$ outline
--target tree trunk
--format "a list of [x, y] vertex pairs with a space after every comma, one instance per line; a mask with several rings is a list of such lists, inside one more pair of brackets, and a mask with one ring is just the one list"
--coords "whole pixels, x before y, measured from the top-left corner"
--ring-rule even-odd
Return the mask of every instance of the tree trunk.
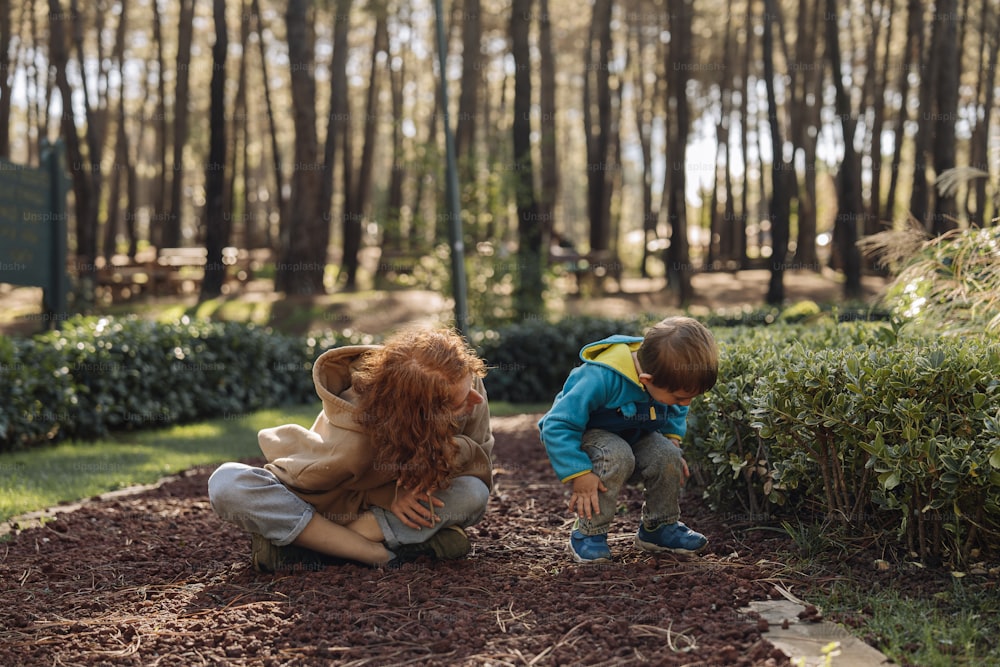
[[668, 137], [666, 178], [669, 184], [667, 211], [667, 217], [670, 230], [670, 246], [665, 250], [666, 260], [667, 287], [676, 292], [680, 306], [686, 306], [693, 295], [691, 284], [692, 271], [689, 252], [686, 204], [686, 155], [690, 121], [690, 113], [686, 93], [686, 89], [692, 65], [691, 33], [692, 29], [692, 8], [689, 0], [667, 0], [671, 20], [669, 28], [671, 37], [668, 67]]
[[[124, 170], [128, 158], [124, 151], [127, 145], [124, 127], [124, 114], [119, 112], [116, 133], [114, 160], [114, 167], [110, 175], [109, 191], [107, 205], [107, 211], [100, 251], [100, 255], [108, 262], [116, 252], [117, 236], [122, 221], [121, 208], [119, 204], [121, 200], [120, 190], [121, 182], [124, 177]], [[126, 217], [132, 216], [131, 211], [126, 211]], [[119, 108], [124, 105], [119, 104]]]
[[176, 58], [176, 76], [173, 135], [173, 170], [171, 181], [169, 211], [163, 221], [162, 247], [179, 247], [182, 242], [182, 231], [184, 168], [183, 156], [188, 137], [189, 115], [189, 78], [193, 32], [194, 0], [180, 0], [180, 21], [178, 31], [178, 50]]
[[549, 6], [549, 0], [539, 0], [538, 40], [540, 88], [539, 93], [539, 107], [541, 115], [540, 128], [540, 148], [541, 190], [538, 197], [539, 217], [542, 224], [542, 261], [544, 266], [547, 253], [543, 251], [548, 247], [555, 222], [555, 212], [560, 189], [560, 176], [557, 152], [558, 137], [557, 132], [556, 81], [555, 62]]
[[612, 103], [610, 81], [610, 69], [613, 52], [611, 25], [613, 9], [613, 0], [594, 0], [590, 38], [585, 55], [586, 69], [584, 84], [584, 119], [587, 141], [587, 192], [590, 227], [589, 243], [591, 251], [607, 250], [610, 246], [610, 217], [611, 183], [609, 175], [614, 166], [611, 162], [612, 128]]
[[0, 157], [10, 158], [10, 147], [9, 136], [10, 130], [11, 96], [13, 73], [11, 66], [9, 54], [12, 35], [11, 7], [10, 0], [0, 0]]
[[[119, 96], [117, 108], [115, 150], [114, 166], [111, 173], [110, 191], [107, 203], [107, 215], [103, 245], [103, 256], [109, 260], [116, 252], [117, 235], [121, 220], [120, 191], [122, 180], [130, 177], [134, 172], [130, 161], [128, 135], [126, 126], [125, 87], [123, 83], [119, 87]], [[124, 46], [127, 27], [128, 5], [127, 0], [122, 0], [112, 56], [117, 65], [120, 81], [125, 82]], [[125, 207], [126, 226], [135, 226], [129, 224], [134, 217], [134, 210], [129, 206]], [[130, 250], [135, 241], [130, 239]], [[134, 200], [129, 200], [128, 204], [134, 204]]]
[[[871, 135], [871, 147], [870, 151], [872, 170], [871, 193], [868, 216], [866, 220], [865, 231], [866, 235], [880, 232], [885, 226], [882, 222], [886, 218], [881, 209], [882, 136], [885, 119], [885, 100], [889, 69], [893, 29], [894, 0], [889, 0], [888, 5], [881, 7], [878, 19], [873, 16], [871, 20], [880, 22], [883, 15], [887, 17], [885, 48], [880, 69], [876, 77], [868, 76], [875, 79]], [[873, 43], [870, 50], [870, 62], [873, 67], [876, 60], [877, 46]]]
[[920, 66], [922, 42], [922, 0], [909, 0], [907, 10], [908, 14], [905, 43], [902, 60], [898, 67], [899, 72], [896, 85], [900, 100], [900, 107], [894, 134], [894, 150], [891, 164], [890, 179], [884, 210], [890, 219], [895, 218], [896, 193], [905, 137], [905, 128], [908, 117], [908, 101], [910, 85], [910, 75], [912, 68]]
[[441, 114], [440, 103], [440, 95], [434, 95], [432, 111], [428, 117], [426, 138], [423, 143], [423, 151], [420, 155], [419, 170], [416, 176], [416, 185], [413, 197], [411, 224], [408, 233], [408, 240], [411, 250], [422, 250], [424, 234], [422, 228], [429, 225], [424, 215], [425, 188], [433, 182], [433, 178], [430, 174], [432, 167], [436, 166], [440, 159], [437, 147], [439, 142], [438, 137], [438, 119]]
[[[83, 103], [86, 122], [85, 135], [87, 146], [86, 160], [83, 166], [89, 171], [88, 186], [90, 190], [84, 210], [78, 209], [83, 215], [83, 219], [77, 221], [77, 253], [86, 263], [93, 265], [97, 255], [100, 204], [103, 185], [102, 163], [103, 153], [105, 120], [100, 110], [91, 101], [87, 80], [85, 75], [80, 88], [83, 93]], [[70, 14], [72, 22], [72, 33], [80, 71], [85, 72], [84, 33], [83, 18], [78, 8], [77, 0], [70, 0]], [[98, 55], [102, 68], [106, 66], [103, 58]], [[100, 13], [98, 23], [102, 21]]]
[[[255, 30], [258, 36], [258, 42], [260, 57], [261, 75], [265, 106], [268, 120], [272, 165], [275, 182], [275, 195], [279, 216], [279, 230], [285, 230], [290, 218], [287, 208], [287, 199], [285, 191], [285, 183], [282, 168], [281, 150], [279, 146], [275, 115], [271, 97], [267, 59], [260, 13], [259, 0], [251, 0], [251, 11], [253, 15]], [[279, 231], [279, 245], [284, 248], [287, 244], [288, 234]], [[266, 228], [268, 241], [273, 242], [269, 221]]]
[[518, 216], [518, 282], [515, 301], [517, 316], [522, 320], [530, 316], [536, 316], [543, 312], [542, 256], [542, 225], [539, 219], [537, 202], [534, 189], [534, 173], [531, 149], [531, 48], [529, 38], [531, 23], [532, 0], [513, 0], [510, 27], [511, 47], [515, 68], [512, 132], [513, 153], [516, 181], [516, 201]]
[[[721, 99], [719, 120], [716, 127], [715, 174], [713, 181], [712, 200], [710, 208], [709, 236], [706, 268], [711, 270], [725, 265], [729, 255], [728, 238], [724, 241], [722, 237], [728, 237], [725, 227], [732, 210], [732, 181], [730, 173], [729, 143], [730, 133], [729, 128], [732, 109], [732, 94], [730, 73], [732, 66], [732, 17], [733, 1], [729, 0], [727, 4], [727, 16], [723, 36], [723, 47], [722, 68], [719, 83]], [[720, 174], [725, 196], [725, 212], [720, 216], [719, 208]]]
[[[960, 71], [960, 44], [957, 39], [959, 9], [956, 0], [938, 0], [935, 5], [935, 17], [932, 38], [932, 50], [936, 65], [935, 96], [936, 109], [933, 137], [933, 164], [936, 177], [956, 166], [956, 122], [958, 111], [958, 95]], [[957, 208], [954, 190], [935, 189], [931, 232], [935, 235], [940, 235], [957, 227]]]
[[797, 233], [795, 253], [795, 265], [820, 271], [817, 249], [816, 164], [816, 146], [820, 130], [821, 93], [823, 82], [821, 59], [816, 55], [819, 41], [818, 26], [822, 11], [807, 0], [799, 0], [799, 10], [797, 19], [796, 60], [800, 69], [792, 74], [791, 138], [797, 152], [801, 151], [804, 164], [801, 188], [797, 189]]
[[746, 268], [748, 264], [746, 231], [748, 219], [750, 174], [748, 153], [749, 147], [749, 140], [748, 135], [750, 123], [749, 112], [750, 82], [750, 66], [754, 62], [753, 53], [753, 5], [751, 0], [746, 1], [746, 33], [745, 56], [741, 65], [742, 81], [740, 112], [741, 132], [741, 154], [744, 165], [741, 192], [741, 202], [740, 213], [731, 220], [734, 245], [739, 268]]
[[468, 185], [474, 182], [477, 168], [475, 136], [480, 84], [483, 70], [483, 59], [481, 51], [482, 37], [482, 12], [480, 0], [464, 0], [461, 27], [463, 45], [461, 87], [458, 103], [458, 116], [455, 127], [455, 152], [463, 174], [462, 181]]
[[137, 211], [140, 199], [139, 194], [140, 190], [138, 170], [132, 166], [140, 160], [132, 160], [129, 142], [127, 140], [123, 147], [126, 157], [126, 200], [125, 233], [127, 241], [127, 254], [130, 259], [134, 260], [138, 251]]
[[[94, 255], [86, 256], [86, 246], [80, 248], [79, 239], [88, 237], [87, 218], [93, 191], [91, 185], [91, 170], [84, 160], [74, 114], [64, 112], [61, 116], [62, 123], [61, 134], [66, 143], [66, 155], [73, 185], [76, 232], [78, 243], [76, 254], [79, 259], [77, 263], [80, 278], [85, 281], [91, 281], [95, 270]], [[49, 57], [55, 80], [64, 107], [69, 108], [73, 93], [67, 74], [67, 67], [69, 58], [66, 14], [60, 5], [60, 0], [49, 0]]]
[[826, 34], [828, 55], [835, 92], [835, 108], [837, 116], [841, 119], [844, 151], [844, 156], [837, 175], [838, 195], [837, 200], [838, 210], [835, 222], [834, 237], [845, 277], [844, 292], [845, 299], [861, 298], [861, 256], [857, 246], [858, 234], [858, 221], [863, 212], [861, 189], [861, 166], [853, 142], [856, 124], [850, 106], [850, 99], [844, 87], [839, 40], [839, 28], [836, 19], [839, 15], [836, 0], [826, 0]]
[[[36, 137], [48, 137], [48, 129], [49, 115], [47, 111], [51, 98], [51, 79], [48, 75], [49, 67], [39, 66], [40, 54], [32, 53], [29, 67], [34, 69], [34, 77], [26, 76], [26, 83], [34, 94], [29, 96], [28, 103], [29, 126], [37, 129]], [[31, 44], [39, 44], [38, 20], [36, 9], [36, 0], [28, 0], [24, 11], [27, 12], [28, 28]], [[39, 155], [38, 142], [29, 142], [28, 151], [28, 162], [34, 164]]]
[[[254, 187], [248, 166], [249, 138], [249, 121], [246, 100], [247, 78], [247, 60], [249, 51], [250, 13], [246, 5], [246, 0], [240, 0], [239, 42], [240, 50], [235, 98], [232, 104], [231, 127], [228, 133], [228, 176], [225, 187], [226, 217], [228, 222], [229, 236], [228, 243], [243, 247], [258, 247], [249, 243], [253, 238], [253, 218], [250, 197], [250, 189]], [[236, 197], [238, 176], [241, 172], [242, 164], [243, 194], [242, 200], [237, 204]]]
[[[403, 94], [404, 73], [407, 61], [400, 53], [399, 58], [400, 65], [398, 69], [390, 67], [387, 72], [390, 88], [392, 111], [392, 163], [390, 169], [390, 179], [388, 188], [386, 210], [383, 216], [381, 246], [383, 250], [402, 251], [402, 216], [404, 201], [403, 183], [406, 176], [404, 136], [402, 126], [404, 117]], [[385, 263], [380, 263], [379, 272], [383, 271]], [[390, 42], [390, 51], [394, 47]], [[390, 60], [394, 55], [390, 54]]]
[[788, 182], [788, 176], [793, 173], [791, 164], [786, 164], [783, 157], [783, 144], [781, 131], [778, 120], [778, 111], [774, 85], [775, 75], [773, 61], [773, 24], [778, 18], [775, 0], [764, 0], [765, 14], [763, 18], [763, 34], [762, 41], [764, 76], [768, 108], [768, 117], [771, 139], [772, 163], [771, 173], [772, 181], [772, 193], [770, 211], [772, 250], [770, 261], [770, 280], [766, 298], [767, 304], [780, 305], [784, 300], [783, 276], [785, 272], [790, 231], [790, 188]]
[[228, 46], [225, 0], [213, 0], [213, 15], [215, 30], [215, 43], [212, 50], [213, 67], [210, 88], [211, 103], [210, 120], [209, 154], [205, 169], [205, 223], [206, 265], [200, 293], [201, 302], [219, 296], [225, 279], [226, 267], [223, 263], [223, 249], [229, 242], [230, 226], [226, 210], [226, 158], [227, 148], [226, 125], [226, 58]]
[[[342, 268], [345, 278], [345, 289], [354, 290], [357, 286], [357, 274], [359, 267], [358, 255], [360, 248], [362, 225], [367, 216], [370, 205], [376, 139], [378, 108], [379, 81], [378, 74], [378, 57], [379, 53], [388, 51], [387, 17], [383, 8], [376, 17], [376, 24], [372, 54], [364, 127], [361, 163], [357, 170], [357, 177], [354, 181], [354, 192], [345, 202], [343, 263]], [[345, 162], [345, 172], [354, 170]]]
[[[990, 168], [987, 145], [990, 132], [993, 104], [997, 79], [998, 53], [1000, 49], [1000, 39], [995, 32], [988, 37], [983, 30], [983, 44], [981, 53], [985, 51], [988, 43], [989, 56], [988, 65], [983, 66], [986, 57], [980, 56], [980, 80], [977, 86], [977, 108], [981, 110], [982, 120], [977, 122], [972, 140], [970, 166], [989, 173]], [[975, 210], [969, 213], [970, 224], [981, 227], [985, 225], [988, 219], [986, 215], [987, 203], [986, 188], [989, 176], [977, 178], [974, 183], [973, 190]], [[985, 24], [989, 15], [989, 0], [983, 0], [982, 15]], [[997, 19], [994, 12], [994, 25]]]
[[164, 247], [163, 239], [165, 228], [168, 182], [167, 154], [169, 143], [169, 129], [166, 106], [166, 83], [164, 74], [166, 70], [166, 60], [164, 55], [163, 44], [161, 15], [159, 7], [159, 0], [151, 0], [153, 38], [156, 46], [157, 72], [157, 85], [155, 135], [155, 151], [158, 161], [156, 182], [152, 199], [153, 214], [149, 226], [149, 240], [154, 247]]
[[[818, 272], [822, 269], [816, 245], [818, 224], [817, 205], [818, 199], [817, 176], [818, 169], [817, 158], [818, 141], [823, 125], [821, 117], [823, 110], [822, 100], [825, 83], [822, 66], [822, 58], [818, 57], [814, 60], [817, 65], [808, 78], [812, 101], [807, 107], [803, 144], [805, 170], [803, 191], [799, 199], [799, 232], [796, 251], [796, 259], [801, 265], [810, 267]], [[820, 42], [822, 36], [818, 26], [820, 11], [816, 7], [813, 31], [816, 42]]]
[[[933, 130], [932, 114], [937, 59], [933, 53], [933, 47], [925, 54], [921, 63], [917, 130], [914, 141], [913, 176], [910, 205], [910, 215], [922, 225], [929, 227], [929, 188], [927, 178], [927, 152]], [[918, 36], [918, 53], [923, 54], [925, 41], [923, 19], [924, 7], [923, 0], [915, 0], [911, 5], [911, 12], [916, 12], [919, 27], [914, 26], [914, 19], [911, 13], [911, 29], [916, 29]]]
[[[630, 45], [629, 52], [631, 62], [633, 53], [636, 62], [628, 67], [630, 74], [633, 93], [633, 106], [638, 144], [640, 150], [642, 167], [640, 188], [642, 201], [642, 256], [640, 266], [641, 277], [646, 278], [650, 277], [649, 262], [652, 257], [651, 249], [652, 243], [657, 237], [658, 212], [655, 207], [654, 200], [653, 140], [657, 98], [659, 91], [659, 83], [662, 79], [661, 73], [651, 79], [646, 74], [646, 53], [651, 49], [657, 51], [648, 36], [648, 27], [643, 20], [634, 21], [629, 24]], [[657, 52], [653, 66], [658, 69], [663, 63]]]
[[294, 146], [294, 166], [292, 174], [287, 243], [283, 245], [276, 271], [276, 289], [294, 294], [307, 295], [324, 293], [324, 277], [329, 239], [329, 226], [325, 208], [321, 209], [321, 164], [318, 159], [318, 140], [316, 126], [316, 95], [315, 80], [312, 74], [314, 66], [314, 38], [309, 0], [290, 0], [287, 7], [286, 19], [291, 75], [293, 122], [295, 131]]
[[320, 204], [322, 217], [326, 224], [328, 237], [334, 233], [329, 229], [334, 218], [334, 188], [338, 151], [339, 147], [342, 167], [342, 200], [341, 205], [342, 217], [343, 261], [347, 263], [347, 245], [352, 241], [347, 237], [354, 232], [348, 228], [351, 223], [347, 212], [351, 210], [351, 199], [354, 195], [353, 174], [353, 156], [351, 152], [351, 115], [348, 97], [346, 64], [349, 50], [348, 38], [352, 0], [338, 0], [335, 7], [333, 31], [333, 51], [330, 67], [331, 80], [326, 140], [324, 146]]

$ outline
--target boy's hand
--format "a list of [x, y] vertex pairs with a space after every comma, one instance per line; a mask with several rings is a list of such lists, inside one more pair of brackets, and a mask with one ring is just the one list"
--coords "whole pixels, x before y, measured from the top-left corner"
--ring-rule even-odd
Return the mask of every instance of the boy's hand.
[[425, 528], [434, 526], [440, 519], [433, 511], [433, 507], [443, 507], [445, 503], [428, 491], [415, 490], [397, 486], [396, 495], [390, 507], [390, 511], [409, 527], [415, 529]]
[[591, 471], [572, 480], [572, 493], [569, 503], [569, 509], [589, 520], [596, 514], [600, 514], [599, 501], [599, 493], [608, 491], [606, 487], [598, 476]]

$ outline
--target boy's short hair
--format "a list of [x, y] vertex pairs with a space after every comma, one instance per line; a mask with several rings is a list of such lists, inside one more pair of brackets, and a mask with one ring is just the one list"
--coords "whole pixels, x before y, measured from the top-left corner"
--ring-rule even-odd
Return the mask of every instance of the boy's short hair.
[[646, 333], [637, 354], [643, 372], [652, 376], [652, 385], [669, 391], [683, 391], [698, 395], [709, 391], [717, 382], [719, 353], [714, 337], [704, 325], [693, 318], [678, 316], [664, 319], [649, 329]]

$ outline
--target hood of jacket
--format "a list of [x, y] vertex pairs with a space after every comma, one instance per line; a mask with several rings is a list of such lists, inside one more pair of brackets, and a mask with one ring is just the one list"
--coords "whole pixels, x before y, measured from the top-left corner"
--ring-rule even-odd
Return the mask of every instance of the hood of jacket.
[[314, 361], [312, 373], [316, 392], [322, 403], [322, 410], [309, 430], [294, 423], [261, 430], [258, 435], [259, 446], [268, 462], [265, 467], [276, 475], [282, 483], [322, 511], [338, 515], [334, 520], [340, 524], [354, 519], [349, 514], [359, 512], [364, 505], [375, 501], [374, 494], [383, 502], [390, 498], [391, 477], [387, 472], [374, 470], [374, 452], [360, 426], [354, 420], [357, 410], [352, 402], [355, 397], [351, 384], [351, 374], [365, 353], [375, 346], [348, 346], [329, 350]]
[[644, 387], [640, 382], [632, 355], [639, 349], [643, 339], [638, 337], [622, 335], [614, 335], [602, 340], [591, 343], [583, 347], [580, 352], [580, 359], [584, 362], [603, 366], [618, 373], [644, 391]]
[[352, 386], [352, 375], [366, 353], [379, 347], [374, 345], [355, 345], [331, 349], [320, 355], [314, 363], [312, 373], [315, 390], [322, 403], [324, 414], [331, 424], [341, 428], [361, 432], [354, 420], [356, 409], [353, 403], [355, 396]]

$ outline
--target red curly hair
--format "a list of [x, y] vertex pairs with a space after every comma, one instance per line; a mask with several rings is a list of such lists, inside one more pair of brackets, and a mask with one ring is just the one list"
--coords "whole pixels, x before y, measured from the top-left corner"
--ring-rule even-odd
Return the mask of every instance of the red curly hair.
[[459, 419], [461, 410], [452, 405], [457, 387], [471, 376], [484, 377], [486, 372], [484, 363], [457, 332], [447, 329], [409, 328], [398, 332], [381, 347], [366, 353], [351, 380], [358, 397], [356, 420], [367, 433], [376, 452], [375, 464], [383, 470], [397, 470], [400, 484], [407, 488], [430, 491], [447, 487], [458, 448], [453, 439], [460, 429]]

